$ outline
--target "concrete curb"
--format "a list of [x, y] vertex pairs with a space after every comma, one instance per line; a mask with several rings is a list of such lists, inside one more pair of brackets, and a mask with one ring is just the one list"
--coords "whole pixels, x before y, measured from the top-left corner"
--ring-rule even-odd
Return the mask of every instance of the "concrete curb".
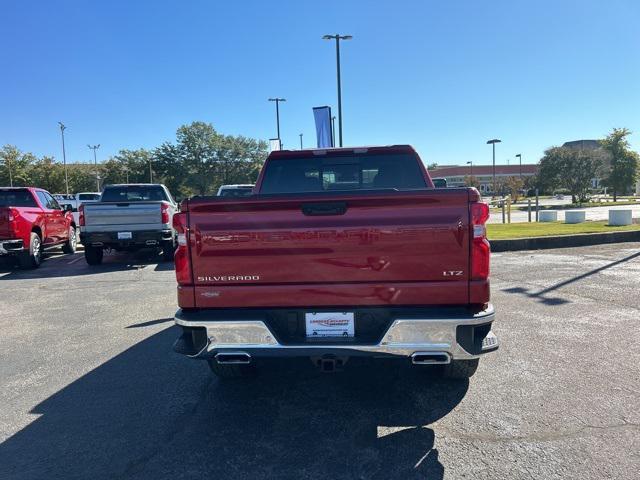
[[538, 237], [533, 237], [503, 240], [490, 240], [491, 248], [492, 252], [498, 252], [527, 250], [548, 249], [563, 248], [611, 243], [632, 242], [640, 242], [640, 230], [627, 231], [570, 235]]

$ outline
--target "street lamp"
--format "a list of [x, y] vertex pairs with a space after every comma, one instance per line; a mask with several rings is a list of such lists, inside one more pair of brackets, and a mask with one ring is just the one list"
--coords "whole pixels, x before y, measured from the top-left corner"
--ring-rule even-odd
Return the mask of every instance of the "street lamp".
[[92, 146], [87, 144], [88, 148], [89, 148], [93, 150], [94, 158], [94, 165], [96, 177], [97, 191], [100, 191], [99, 177], [99, 173], [97, 167], [97, 159], [96, 150], [100, 147], [100, 143]]
[[69, 192], [68, 177], [66, 162], [65, 140], [64, 135], [64, 131], [66, 127], [62, 122], [58, 122], [61, 132], [62, 141], [63, 159], [65, 178], [65, 183], [66, 193], [68, 196]]
[[129, 168], [127, 166], [123, 166], [123, 171], [125, 172], [126, 180], [127, 185], [129, 182], [129, 177], [128, 172], [129, 174]]
[[495, 162], [495, 144], [497, 143], [501, 143], [501, 139], [491, 139], [486, 142], [487, 144], [491, 144], [492, 145], [493, 157], [493, 164], [492, 173], [493, 181], [492, 179], [493, 185], [492, 187], [494, 196], [496, 193], [496, 183]]
[[302, 151], [303, 147], [303, 133], [301, 133], [299, 134], [300, 140], [300, 148]]
[[466, 164], [470, 165], [470, 177], [473, 177], [473, 162], [471, 161], [467, 161]]
[[280, 131], [279, 112], [279, 103], [281, 102], [285, 102], [286, 100], [285, 98], [281, 98], [275, 97], [277, 98], [269, 98], [268, 101], [273, 102], [275, 102], [276, 108], [277, 131], [277, 136], [279, 143], [280, 145], [281, 143]]
[[343, 145], [342, 130], [342, 115], [341, 92], [341, 81], [340, 58], [340, 40], [349, 40], [353, 38], [351, 35], [342, 35], [336, 34], [334, 35], [324, 35], [322, 38], [326, 40], [334, 40], [335, 38], [336, 44], [337, 78], [338, 106], [339, 139], [339, 146], [342, 147]]
[[520, 154], [516, 154], [515, 157], [519, 159], [519, 175], [521, 179], [522, 177], [522, 155]]

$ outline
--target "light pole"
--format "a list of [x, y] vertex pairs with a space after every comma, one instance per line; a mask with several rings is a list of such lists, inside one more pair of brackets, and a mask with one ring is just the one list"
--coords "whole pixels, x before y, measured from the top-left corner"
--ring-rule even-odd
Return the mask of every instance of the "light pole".
[[495, 195], [496, 193], [496, 183], [495, 162], [495, 144], [497, 143], [501, 143], [501, 139], [491, 139], [486, 142], [487, 144], [491, 144], [492, 145], [493, 157], [493, 162], [492, 175], [493, 179], [492, 180], [493, 184], [492, 189], [492, 194]]
[[9, 172], [10, 182], [10, 187], [13, 187], [12, 173], [11, 164], [9, 159], [8, 156], [5, 160], [5, 165], [6, 163]]
[[66, 127], [62, 122], [58, 122], [61, 131], [62, 143], [63, 159], [65, 178], [65, 183], [66, 193], [68, 196], [69, 192], [68, 177], [66, 162], [65, 140], [64, 135], [64, 131]]
[[519, 174], [520, 180], [522, 177], [522, 155], [520, 154], [516, 154], [515, 157], [519, 159]]
[[93, 150], [94, 160], [94, 166], [95, 170], [96, 178], [97, 191], [100, 191], [99, 177], [99, 173], [97, 167], [97, 157], [96, 150], [100, 147], [100, 143], [92, 146], [87, 144], [88, 148], [89, 148]]
[[473, 162], [471, 161], [467, 161], [466, 164], [470, 165], [470, 177], [473, 177]]
[[[276, 108], [277, 131], [277, 136], [279, 143], [280, 145], [281, 143], [280, 131], [279, 110], [279, 103], [281, 102], [285, 102], [286, 100], [285, 98], [281, 98], [275, 97], [277, 98], [269, 98], [268, 101], [273, 102], [275, 102]], [[281, 144], [280, 147], [281, 149]]]
[[302, 151], [303, 147], [303, 133], [301, 133], [299, 134], [300, 140], [300, 148]]
[[335, 121], [336, 117], [334, 116], [331, 117], [332, 127], [332, 147], [335, 147]]
[[343, 145], [342, 130], [342, 115], [341, 92], [341, 80], [340, 57], [340, 40], [349, 40], [353, 38], [351, 35], [342, 35], [337, 34], [333, 35], [324, 35], [322, 38], [326, 40], [336, 40], [336, 51], [337, 73], [337, 81], [338, 103], [339, 142], [339, 146], [342, 147]]
[[129, 183], [129, 179], [128, 172], [129, 174], [129, 169], [126, 165], [125, 167], [124, 165], [123, 170], [125, 172], [126, 180], [127, 185]]
[[153, 179], [152, 164], [152, 158], [153, 157], [149, 156], [149, 167], [150, 179], [150, 183], [153, 183]]

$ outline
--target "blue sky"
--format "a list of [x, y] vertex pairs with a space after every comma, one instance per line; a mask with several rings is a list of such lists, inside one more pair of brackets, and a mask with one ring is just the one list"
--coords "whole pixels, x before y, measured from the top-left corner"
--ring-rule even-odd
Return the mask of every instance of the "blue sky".
[[308, 147], [315, 139], [312, 106], [336, 105], [335, 46], [320, 37], [328, 33], [352, 34], [355, 38], [342, 46], [344, 145], [410, 143], [417, 148], [425, 162], [445, 164], [490, 163], [491, 151], [485, 140], [495, 137], [503, 139], [496, 152], [499, 164], [521, 152], [524, 162], [537, 161], [546, 147], [576, 139], [601, 137], [617, 125], [633, 129], [632, 146], [640, 149], [640, 1], [623, 1], [454, 1], [242, 1], [22, 1], [2, 1], [0, 39], [0, 144], [14, 144], [24, 150], [61, 159], [59, 119], [67, 125], [67, 149], [69, 161], [89, 161], [92, 157], [86, 143], [102, 145], [98, 153], [101, 160], [123, 148], [153, 147], [174, 139], [177, 126], [196, 120], [211, 122], [220, 132], [268, 139], [275, 136], [275, 111], [266, 98], [277, 95], [288, 99], [281, 109], [282, 137], [285, 147], [298, 147], [301, 132]]

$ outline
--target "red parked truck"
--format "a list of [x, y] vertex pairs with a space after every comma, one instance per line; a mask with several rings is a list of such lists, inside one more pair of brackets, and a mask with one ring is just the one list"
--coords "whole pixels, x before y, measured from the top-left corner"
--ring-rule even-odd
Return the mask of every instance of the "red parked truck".
[[60, 246], [65, 253], [74, 253], [76, 249], [76, 226], [71, 212], [64, 210], [48, 192], [42, 189], [30, 187], [16, 187], [10, 188], [0, 187], [0, 256], [12, 255], [16, 257], [23, 268], [35, 268], [40, 265], [43, 250]]
[[263, 357], [308, 357], [324, 371], [339, 368], [352, 356], [399, 358], [417, 365], [436, 365], [446, 377], [467, 378], [474, 374], [481, 356], [498, 348], [498, 340], [491, 330], [495, 315], [490, 301], [489, 274], [490, 247], [484, 232], [489, 210], [475, 188], [436, 189], [416, 151], [408, 145], [271, 152], [264, 165], [252, 195], [244, 198], [198, 197], [182, 202], [181, 212], [173, 217], [179, 241], [175, 256], [179, 308], [174, 320], [183, 332], [173, 349], [190, 357], [205, 359], [218, 376], [238, 376], [247, 373]]

